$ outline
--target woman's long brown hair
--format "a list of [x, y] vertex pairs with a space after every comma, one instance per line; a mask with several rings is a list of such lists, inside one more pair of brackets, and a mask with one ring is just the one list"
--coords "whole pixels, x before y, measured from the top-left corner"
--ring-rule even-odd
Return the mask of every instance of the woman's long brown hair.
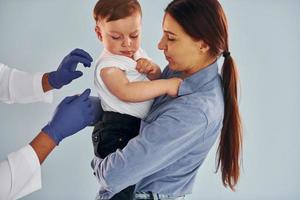
[[220, 141], [217, 152], [217, 163], [216, 172], [220, 167], [222, 174], [222, 181], [225, 187], [229, 186], [233, 191], [238, 181], [240, 173], [242, 142], [242, 128], [238, 103], [238, 73], [233, 58], [230, 54], [228, 43], [228, 28], [225, 14], [218, 0], [173, 0], [164, 11], [169, 14], [182, 26], [186, 33], [196, 40], [202, 40], [208, 44], [210, 48], [210, 52], [212, 56], [217, 57], [223, 55], [224, 57], [224, 61], [222, 69], [222, 81], [225, 107], [224, 112], [223, 126], [221, 132]]

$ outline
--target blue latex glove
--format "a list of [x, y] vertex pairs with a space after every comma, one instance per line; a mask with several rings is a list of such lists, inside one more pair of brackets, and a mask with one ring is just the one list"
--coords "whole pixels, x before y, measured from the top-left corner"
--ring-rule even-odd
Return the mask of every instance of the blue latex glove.
[[86, 127], [88, 125], [92, 123], [94, 119], [93, 109], [90, 99], [89, 101], [89, 97], [91, 90], [87, 88], [80, 96], [76, 95], [74, 96], [66, 97], [58, 106], [51, 121], [41, 130], [50, 136], [55, 142], [58, 145], [60, 141], [67, 137], [72, 135]]
[[100, 101], [99, 97], [94, 96], [90, 96], [89, 99], [91, 101], [93, 112], [93, 122], [88, 126], [93, 126], [102, 119], [103, 112], [104, 112], [101, 105], [101, 99]]
[[83, 50], [79, 49], [75, 49], [63, 59], [57, 70], [49, 73], [48, 80], [50, 85], [54, 88], [58, 89], [65, 85], [69, 84], [72, 80], [76, 79], [83, 75], [84, 74], [80, 71], [76, 71], [76, 68], [79, 63], [81, 63], [86, 67], [90, 67], [93, 60], [91, 56], [86, 52]]

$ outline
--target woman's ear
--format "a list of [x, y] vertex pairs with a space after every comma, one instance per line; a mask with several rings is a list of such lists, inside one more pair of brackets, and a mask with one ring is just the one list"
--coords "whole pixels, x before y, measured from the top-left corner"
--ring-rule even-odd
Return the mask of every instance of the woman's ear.
[[205, 42], [203, 40], [199, 40], [197, 43], [198, 47], [199, 45], [199, 50], [203, 53], [205, 53], [209, 51], [210, 49], [209, 45]]
[[99, 27], [99, 26], [96, 25], [95, 28], [95, 32], [100, 41], [102, 41], [102, 36], [101, 31]]

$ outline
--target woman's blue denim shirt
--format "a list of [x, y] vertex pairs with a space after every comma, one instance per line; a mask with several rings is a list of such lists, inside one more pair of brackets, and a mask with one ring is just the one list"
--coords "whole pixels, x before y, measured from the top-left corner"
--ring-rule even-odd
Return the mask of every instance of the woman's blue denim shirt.
[[[174, 98], [167, 96], [161, 96], [156, 98], [148, 115], [142, 122], [139, 135], [131, 140], [124, 149], [115, 151], [104, 159], [95, 157], [92, 163], [93, 168], [100, 185], [100, 189], [97, 195], [97, 199], [108, 199], [120, 191], [128, 186], [136, 184], [136, 191], [141, 192], [151, 191], [156, 193], [169, 195], [171, 197], [177, 197], [192, 193], [193, 185], [198, 169], [202, 164], [221, 131], [224, 112], [224, 103], [221, 80], [218, 70], [217, 61], [209, 66], [184, 79], [179, 89], [178, 97]], [[165, 79], [180, 76], [180, 72], [174, 72], [167, 66], [161, 75]]]

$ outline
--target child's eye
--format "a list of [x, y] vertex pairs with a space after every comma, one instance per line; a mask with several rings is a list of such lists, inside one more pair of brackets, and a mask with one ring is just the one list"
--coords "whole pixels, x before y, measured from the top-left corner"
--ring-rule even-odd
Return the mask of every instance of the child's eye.
[[117, 40], [121, 38], [118, 36], [111, 36], [112, 39]]
[[139, 35], [131, 35], [130, 37], [134, 39], [139, 37]]

